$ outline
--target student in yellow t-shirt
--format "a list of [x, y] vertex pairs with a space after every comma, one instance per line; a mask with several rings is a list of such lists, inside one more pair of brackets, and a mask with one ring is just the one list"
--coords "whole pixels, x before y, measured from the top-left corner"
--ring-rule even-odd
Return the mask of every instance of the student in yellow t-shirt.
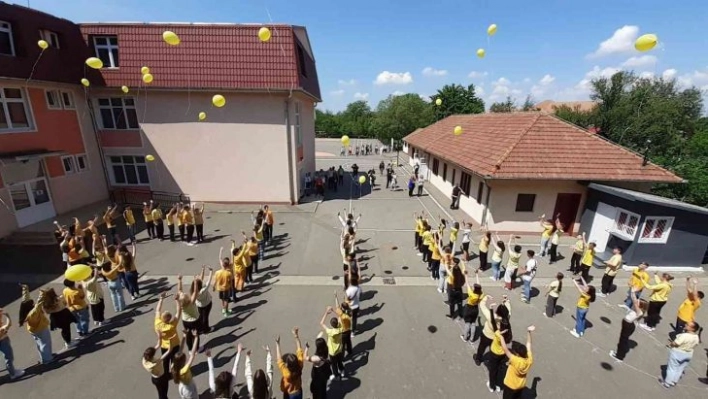
[[470, 285], [468, 277], [465, 282], [467, 289], [467, 300], [463, 310], [464, 331], [460, 337], [465, 342], [469, 342], [475, 335], [477, 325], [477, 321], [479, 317], [479, 305], [484, 296], [483, 290], [479, 280], [479, 270], [475, 270], [475, 282], [473, 286]]
[[424, 222], [423, 229], [421, 236], [421, 247], [423, 255], [422, 256], [422, 261], [425, 263], [429, 263], [430, 259], [431, 252], [429, 251], [429, 247], [433, 239], [433, 234], [431, 228], [427, 222]]
[[111, 238], [114, 242], [119, 242], [115, 221], [116, 213], [118, 207], [119, 206], [115, 205], [111, 207], [109, 206], [103, 216], [103, 220], [106, 224], [106, 226], [109, 231]]
[[645, 288], [652, 290], [645, 320], [645, 322], [638, 325], [648, 331], [654, 331], [660, 319], [660, 311], [666, 303], [673, 286], [670, 282], [675, 278], [667, 273], [663, 273], [661, 277], [656, 273], [654, 275], [654, 280], [655, 284], [644, 284]]
[[123, 212], [123, 217], [126, 223], [127, 230], [129, 239], [131, 243], [135, 242], [136, 227], [136, 223], [133, 211], [130, 206], [125, 206]]
[[613, 255], [609, 260], [605, 262], [605, 270], [602, 278], [601, 285], [601, 290], [597, 295], [602, 297], [606, 297], [611, 291], [613, 282], [615, 277], [622, 266], [622, 249], [616, 246], [613, 250]]
[[155, 227], [155, 235], [159, 240], [164, 240], [164, 230], [163, 217], [163, 213], [160, 207], [160, 204], [155, 204], [151, 212], [151, 216], [153, 223]]
[[168, 296], [163, 292], [160, 296], [155, 309], [154, 330], [160, 337], [161, 344], [160, 346], [163, 354], [170, 352], [164, 361], [165, 370], [170, 370], [170, 365], [174, 356], [180, 351], [180, 338], [177, 330], [182, 314], [182, 306], [177, 297], [175, 298], [176, 306], [176, 312], [174, 315], [167, 311], [162, 311], [164, 299]]
[[328, 354], [330, 359], [333, 375], [344, 378], [344, 366], [343, 362], [344, 356], [342, 341], [343, 330], [338, 318], [334, 317], [330, 319], [330, 324], [329, 328], [325, 323], [327, 317], [330, 313], [334, 313], [334, 309], [328, 306], [321, 320], [320, 325], [323, 329], [327, 337]]
[[479, 251], [479, 268], [482, 270], [486, 270], [487, 266], [489, 246], [491, 241], [491, 231], [485, 231], [483, 236], [481, 237], [480, 242], [478, 247]]
[[185, 215], [184, 210], [182, 205], [181, 203], [177, 205], [176, 204], [177, 210], [177, 223], [178, 231], [180, 236], [180, 240], [184, 242], [186, 239], [186, 230], [185, 219], [184, 221]]
[[596, 245], [594, 242], [587, 243], [585, 238], [585, 234], [583, 232], [583, 236], [584, 246], [585, 250], [582, 257], [580, 271], [576, 271], [575, 276], [579, 273], [582, 275], [583, 279], [588, 280], [590, 277], [589, 272], [593, 265], [596, 253], [595, 249]]
[[278, 367], [281, 374], [280, 389], [286, 398], [294, 398], [298, 393], [302, 396], [302, 374], [305, 352], [302, 348], [298, 329], [294, 327], [293, 332], [297, 349], [295, 354], [291, 353], [281, 354], [280, 341], [280, 337], [276, 338], [276, 354]]
[[186, 229], [186, 236], [188, 245], [193, 245], [193, 241], [195, 229], [194, 216], [189, 206], [190, 205], [184, 205], [182, 213], [182, 222]]
[[649, 274], [645, 271], [649, 267], [649, 263], [643, 262], [638, 265], [638, 266], [632, 273], [629, 282], [630, 286], [628, 290], [626, 299], [623, 304], [617, 305], [624, 308], [628, 310], [632, 309], [633, 304], [633, 300], [631, 299], [631, 295], [635, 295], [638, 300], [641, 296], [641, 294], [644, 287], [649, 281]]
[[585, 243], [584, 237], [584, 233], [576, 236], [576, 240], [575, 244], [570, 247], [573, 252], [571, 257], [569, 271], [575, 275], [581, 272], [581, 260], [586, 248]]
[[689, 276], [687, 279], [687, 297], [679, 307], [675, 326], [675, 330], [677, 334], [683, 333], [685, 328], [688, 323], [695, 322], [695, 313], [701, 306], [701, 302], [704, 297], [704, 293], [698, 290], [698, 280]]
[[67, 306], [77, 320], [77, 330], [80, 337], [88, 336], [89, 332], [89, 325], [90, 317], [88, 305], [83, 287], [65, 278], [64, 285], [63, 296]]
[[235, 287], [234, 299], [236, 299], [239, 292], [243, 290], [245, 281], [247, 264], [245, 259], [246, 247], [245, 245], [240, 246], [240, 247], [236, 245], [235, 241], [232, 241], [232, 246], [231, 250], [232, 258], [232, 262], [234, 278], [234, 289]]
[[531, 345], [532, 343], [532, 333], [535, 329], [534, 325], [527, 328], [527, 339], [526, 346], [518, 345], [510, 351], [509, 345], [502, 336], [501, 345], [504, 352], [509, 361], [509, 365], [504, 380], [503, 397], [513, 399], [521, 398], [521, 395], [526, 386], [528, 374], [533, 363], [533, 358]]
[[423, 214], [419, 215], [416, 213], [414, 213], [415, 225], [415, 234], [414, 249], [418, 250], [418, 255], [421, 256], [423, 255], [422, 248], [422, 234], [424, 230], [424, 225]]
[[594, 286], [588, 285], [582, 277], [578, 280], [572, 280], [580, 293], [580, 296], [577, 302], [576, 313], [576, 324], [574, 329], [569, 332], [577, 338], [583, 337], [586, 326], [586, 316], [590, 306], [590, 303], [594, 302], [596, 298], [596, 290]]
[[221, 252], [220, 254], [220, 260], [222, 268], [215, 273], [214, 280], [213, 290], [217, 292], [222, 305], [222, 315], [226, 316], [231, 314], [229, 307], [229, 302], [231, 302], [233, 298], [234, 277], [230, 261], [228, 258], [221, 259]]
[[29, 286], [22, 284], [22, 302], [20, 306], [19, 317], [19, 321], [20, 327], [26, 323], [27, 330], [34, 339], [38, 351], [40, 356], [40, 364], [48, 364], [53, 360], [52, 345], [49, 320], [42, 308], [42, 302], [39, 301], [35, 303], [30, 297]]
[[351, 314], [352, 313], [348, 303], [345, 301], [340, 304], [338, 298], [337, 291], [334, 292], [335, 300], [335, 312], [339, 318], [339, 323], [342, 329], [342, 343], [345, 356], [351, 356], [353, 353], [353, 349], [351, 337], [351, 327], [352, 323]]
[[502, 383], [502, 374], [503, 368], [506, 358], [504, 350], [502, 346], [502, 339], [506, 342], [511, 342], [512, 338], [512, 332], [508, 319], [502, 318], [498, 320], [496, 317], [492, 317], [488, 320], [491, 322], [494, 335], [490, 348], [490, 353], [488, 367], [489, 374], [487, 383], [487, 387], [490, 392], [500, 391]]
[[428, 264], [428, 269], [431, 273], [431, 278], [434, 280], [440, 280], [440, 270], [441, 252], [439, 236], [437, 232], [433, 234], [432, 239], [430, 240], [427, 248], [430, 253], [430, 256]]
[[149, 206], [147, 202], [143, 202], [142, 214], [143, 214], [144, 221], [146, 225], [146, 229], [148, 233], [149, 238], [152, 239], [156, 237], [154, 222], [152, 216], [152, 207], [153, 201], [151, 200]]
[[547, 219], [545, 213], [539, 218], [539, 222], [543, 230], [540, 243], [540, 256], [543, 257], [545, 256], [549, 247], [549, 242], [551, 238], [554, 228], [554, 224], [553, 220]]
[[448, 246], [449, 246], [453, 255], [456, 253], [456, 248], [455, 248], [460, 226], [459, 222], [455, 222], [450, 230], [450, 237]]
[[204, 214], [205, 206], [203, 202], [199, 207], [194, 203], [193, 209], [194, 219], [196, 230], [196, 235], [197, 243], [203, 242], [204, 238]]
[[175, 222], [176, 216], [178, 212], [178, 206], [176, 203], [168, 212], [166, 216], [166, 222], [168, 229], [171, 243], [175, 241]]

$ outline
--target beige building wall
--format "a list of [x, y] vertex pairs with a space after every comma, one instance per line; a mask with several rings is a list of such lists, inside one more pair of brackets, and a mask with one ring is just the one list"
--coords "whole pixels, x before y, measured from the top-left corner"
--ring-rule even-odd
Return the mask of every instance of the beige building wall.
[[[461, 182], [462, 170], [452, 164], [439, 160], [439, 175], [432, 174], [432, 160], [429, 166], [431, 171], [429, 179], [430, 183], [442, 192], [451, 202], [453, 185]], [[471, 178], [470, 189], [468, 195], [462, 195], [460, 199], [459, 206], [462, 211], [471, 216], [476, 223], [481, 223], [485, 206], [484, 202], [486, 191], [484, 191], [480, 200], [477, 199], [478, 191], [478, 186], [482, 179], [475, 175], [470, 174]], [[442, 176], [445, 164], [447, 164], [447, 168], [446, 181]], [[447, 202], [444, 206], [450, 206]], [[454, 183], [452, 180], [454, 173]]]

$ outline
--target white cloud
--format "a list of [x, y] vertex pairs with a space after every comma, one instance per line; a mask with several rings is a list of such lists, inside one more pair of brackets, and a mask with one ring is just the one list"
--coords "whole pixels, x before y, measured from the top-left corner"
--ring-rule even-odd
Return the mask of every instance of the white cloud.
[[643, 68], [656, 65], [657, 57], [652, 55], [644, 55], [640, 56], [635, 56], [628, 59], [620, 65], [623, 67], [626, 68]]
[[341, 86], [352, 86], [356, 84], [357, 83], [356, 80], [352, 79], [348, 80], [338, 80], [338, 84]]
[[635, 51], [634, 44], [639, 34], [639, 27], [632, 25], [626, 25], [621, 28], [617, 29], [611, 37], [601, 43], [596, 51], [588, 55], [588, 58], [597, 58], [615, 54], [627, 53]]
[[593, 79], [604, 78], [608, 78], [621, 70], [619, 68], [611, 67], [607, 67], [602, 69], [598, 66], [594, 66], [593, 69], [586, 73], [583, 79], [576, 85], [576, 89], [589, 93], [591, 86], [591, 82]]
[[654, 73], [652, 72], [646, 71], [639, 73], [639, 77], [643, 79], [650, 79], [654, 77]]
[[425, 76], [430, 77], [436, 77], [445, 76], [449, 73], [448, 72], [447, 70], [441, 70], [430, 67], [427, 67], [422, 70], [422, 74]]
[[693, 72], [688, 74], [684, 74], [678, 77], [678, 82], [681, 86], [685, 88], [689, 88], [694, 86], [704, 91], [708, 91], [708, 68], [701, 70], [697, 70]]
[[419, 94], [419, 96], [422, 100], [426, 102], [430, 102], [431, 100], [430, 101], [430, 96], [427, 96]]
[[330, 95], [335, 96], [339, 96], [343, 95], [345, 91], [341, 89], [339, 90], [335, 90], [330, 92]]
[[493, 86], [501, 86], [499, 85], [507, 86], [511, 84], [511, 82], [507, 79], [504, 77], [500, 77], [498, 80], [492, 83]]
[[393, 96], [399, 96], [407, 93], [405, 93], [405, 92], [397, 90], [392, 93]]
[[518, 97], [523, 94], [522, 90], [516, 88], [512, 82], [504, 77], [502, 77], [492, 83], [493, 90], [488, 99], [490, 101], [497, 101], [507, 99], [505, 98], [509, 96], [514, 97]]
[[555, 81], [555, 77], [549, 74], [547, 74], [541, 78], [539, 82], [539, 85], [543, 86], [547, 86], [551, 84]]
[[479, 97], [480, 97], [484, 96], [486, 92], [485, 91], [482, 87], [478, 86], [475, 86], [475, 94]]
[[488, 72], [471, 71], [468, 76], [469, 78], [476, 79], [482, 79], [488, 76]]
[[379, 74], [373, 84], [379, 85], [394, 84], [402, 85], [409, 84], [413, 82], [412, 76], [410, 72], [398, 73], [391, 72], [387, 71], [384, 71]]
[[353, 95], [354, 99], [359, 100], [368, 101], [369, 97], [369, 93], [365, 93], [357, 92]]
[[675, 78], [677, 74], [677, 70], [672, 68], [665, 70], [662, 74], [662, 78], [666, 80], [670, 80]]
[[531, 81], [531, 79], [527, 77], [528, 78], [524, 78], [523, 82], [526, 83], [530, 83]]

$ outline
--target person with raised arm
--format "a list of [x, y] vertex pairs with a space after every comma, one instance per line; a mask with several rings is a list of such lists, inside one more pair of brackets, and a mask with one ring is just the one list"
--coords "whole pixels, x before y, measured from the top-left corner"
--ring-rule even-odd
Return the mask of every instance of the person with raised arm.
[[113, 206], [109, 206], [104, 214], [102, 219], [105, 223], [111, 237], [114, 243], [118, 244], [120, 241], [117, 231], [115, 220], [117, 213], [118, 205], [114, 204]]
[[479, 305], [484, 295], [479, 279], [479, 270], [475, 270], [475, 282], [473, 286], [470, 285], [469, 277], [464, 280], [467, 288], [467, 300], [463, 312], [464, 328], [463, 334], [459, 337], [465, 342], [471, 342], [475, 336], [477, 325], [477, 321], [479, 317]]
[[197, 243], [202, 243], [204, 240], [204, 218], [205, 204], [202, 202], [200, 206], [194, 204], [193, 209], [194, 218], [196, 230], [196, 237]]
[[506, 342], [504, 336], [501, 337], [501, 345], [505, 355], [508, 359], [508, 366], [503, 384], [503, 399], [520, 399], [526, 386], [528, 374], [534, 361], [532, 351], [532, 334], [536, 327], [532, 325], [527, 328], [527, 338], [526, 345], [515, 345], [510, 349], [509, 347], [511, 343]]
[[256, 370], [255, 373], [252, 371], [251, 352], [249, 349], [246, 353], [246, 358], [245, 373], [247, 384], [247, 388], [251, 399], [272, 399], [272, 393], [273, 369], [272, 358], [270, 349], [267, 345], [263, 347], [266, 353], [266, 370], [260, 369]]
[[328, 315], [335, 312], [332, 307], [328, 306], [325, 311], [320, 322], [320, 325], [327, 337], [328, 354], [331, 361], [332, 373], [331, 380], [337, 377], [344, 378], [344, 370], [343, 357], [344, 359], [342, 340], [342, 327], [337, 317], [332, 317], [328, 327], [325, 323]]
[[494, 233], [494, 241], [491, 242], [494, 248], [491, 260], [491, 270], [492, 274], [489, 278], [494, 281], [499, 281], [501, 277], [500, 270], [501, 272], [501, 264], [503, 261], [504, 253], [506, 249], [506, 245], [499, 237], [497, 233]]
[[181, 318], [184, 330], [186, 333], [184, 339], [188, 348], [192, 347], [196, 336], [192, 333], [198, 331], [199, 323], [198, 321], [199, 317], [198, 308], [196, 304], [196, 300], [198, 293], [197, 291], [191, 290], [190, 294], [185, 293], [183, 287], [183, 277], [181, 274], [177, 276], [177, 299], [178, 299], [182, 309]]
[[704, 297], [704, 293], [698, 290], [698, 280], [690, 276], [686, 280], [687, 297], [681, 304], [678, 309], [676, 322], [675, 323], [675, 333], [678, 334], [682, 333], [688, 323], [695, 322], [695, 313], [701, 306], [701, 302]]
[[218, 296], [221, 301], [222, 309], [222, 315], [225, 317], [231, 314], [229, 307], [229, 302], [233, 301], [234, 291], [234, 281], [233, 270], [231, 266], [231, 263], [228, 257], [222, 259], [223, 251], [223, 246], [219, 253], [219, 261], [221, 265], [221, 269], [216, 272], [214, 276], [214, 280], [213, 291], [218, 292]]
[[211, 393], [214, 395], [214, 399], [238, 399], [238, 394], [236, 391], [239, 360], [244, 347], [239, 342], [236, 346], [236, 354], [232, 368], [231, 373], [224, 371], [217, 376], [215, 374], [215, 369], [210, 349], [206, 351], [207, 360], [209, 372], [209, 385]]
[[302, 378], [303, 364], [304, 360], [307, 356], [307, 347], [303, 351], [299, 335], [299, 330], [295, 326], [293, 333], [296, 345], [296, 354], [291, 353], [281, 354], [280, 341], [280, 337], [276, 337], [276, 354], [278, 367], [282, 375], [280, 385], [280, 389], [283, 394], [284, 399], [303, 399], [302, 382]]
[[[210, 331], [209, 316], [213, 305], [211, 292], [209, 291], [213, 275], [213, 268], [203, 265], [199, 276], [193, 282], [191, 288], [191, 293], [196, 292], [197, 294], [195, 301], [198, 311], [199, 316], [197, 330], [200, 335], [207, 335]], [[210, 269], [207, 279], [204, 281], [206, 268]]]
[[[184, 345], [186, 340], [182, 341], [179, 352], [174, 356], [171, 369], [170, 369], [173, 381], [178, 385], [178, 390], [181, 399], [198, 399], [199, 397], [198, 389], [194, 381], [191, 367], [193, 364], [196, 357], [199, 344], [199, 339], [197, 338], [194, 342], [191, 348], [186, 348], [190, 350], [189, 354], [184, 354]], [[196, 335], [196, 332], [191, 332], [192, 335]], [[188, 335], [187, 330], [183, 334]]]
[[49, 320], [42, 308], [43, 302], [31, 300], [29, 286], [20, 283], [22, 290], [22, 301], [20, 305], [19, 316], [18, 320], [20, 326], [26, 325], [27, 330], [34, 339], [40, 360], [40, 364], [46, 364], [51, 363], [54, 359], [52, 348], [52, 343]]
[[160, 294], [158, 302], [155, 309], [154, 330], [159, 334], [161, 341], [160, 349], [162, 353], [167, 355], [164, 359], [164, 370], [170, 370], [170, 366], [174, 357], [180, 351], [180, 338], [177, 329], [178, 323], [182, 316], [182, 307], [178, 297], [175, 298], [176, 306], [176, 311], [174, 315], [167, 311], [162, 311], [164, 299], [167, 298], [167, 294], [164, 292]]
[[151, 200], [149, 205], [147, 202], [143, 202], [142, 212], [148, 235], [150, 239], [156, 238], [156, 234], [154, 222], [152, 215], [152, 209], [153, 201]]
[[[619, 361], [623, 361], [630, 348], [630, 343], [629, 339], [636, 329], [637, 322], [646, 314], [647, 306], [647, 302], [640, 299], [633, 295], [632, 298], [633, 305], [622, 320], [620, 335], [616, 350], [610, 351], [609, 355]], [[629, 289], [635, 290], [634, 286]]]
[[153, 347], [146, 348], [143, 354], [142, 361], [142, 365], [145, 370], [150, 373], [152, 382], [155, 386], [158, 394], [158, 399], [168, 399], [168, 395], [170, 376], [165, 367], [165, 362], [170, 353], [164, 351], [160, 357], [157, 352], [161, 347], [161, 335], [156, 331], [157, 339], [157, 344]]
[[575, 328], [570, 331], [570, 334], [577, 338], [583, 337], [586, 326], [586, 317], [591, 303], [595, 301], [596, 297], [596, 291], [594, 286], [587, 284], [583, 277], [578, 278], [580, 279], [574, 279], [573, 281], [580, 294], [576, 307], [576, 323]]

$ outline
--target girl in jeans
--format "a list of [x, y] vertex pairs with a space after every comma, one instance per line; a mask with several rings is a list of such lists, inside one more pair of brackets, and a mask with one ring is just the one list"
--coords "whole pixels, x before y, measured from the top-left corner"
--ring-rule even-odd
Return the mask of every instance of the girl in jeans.
[[43, 311], [41, 302], [35, 303], [30, 297], [29, 286], [22, 284], [22, 302], [20, 306], [19, 319], [20, 327], [26, 323], [28, 331], [33, 338], [35, 342], [40, 359], [40, 364], [49, 364], [53, 359], [51, 334], [49, 327], [49, 320]]
[[576, 325], [574, 329], [569, 332], [577, 338], [583, 337], [586, 325], [586, 316], [589, 309], [590, 303], [594, 302], [596, 298], [596, 291], [594, 286], [588, 285], [582, 277], [578, 280], [573, 280], [576, 287], [580, 291], [580, 296], [577, 303], [576, 314]]
[[0, 353], [4, 353], [6, 369], [10, 376], [11, 380], [17, 379], [23, 376], [26, 371], [15, 369], [13, 362], [14, 362], [14, 355], [9, 336], [8, 335], [8, 331], [11, 326], [11, 318], [4, 313], [2, 308], [0, 308]]
[[130, 253], [127, 249], [123, 248], [119, 255], [119, 263], [124, 270], [125, 274], [125, 280], [127, 284], [127, 288], [131, 295], [131, 298], [134, 300], [140, 296], [138, 279], [139, 275], [135, 263], [137, 252], [137, 245], [132, 244]]
[[684, 371], [690, 362], [693, 356], [695, 347], [699, 345], [700, 341], [700, 337], [697, 333], [699, 326], [694, 322], [690, 322], [686, 324], [683, 333], [677, 335], [675, 339], [667, 345], [670, 349], [668, 362], [666, 372], [666, 377], [663, 382], [663, 386], [667, 388], [674, 387], [678, 382], [684, 373]]
[[123, 293], [123, 286], [119, 278], [119, 271], [120, 265], [109, 262], [102, 264], [101, 273], [107, 281], [107, 283], [114, 311], [116, 313], [122, 312], [125, 308], [125, 301]]
[[61, 329], [61, 335], [65, 343], [65, 349], [68, 349], [73, 346], [71, 336], [71, 324], [77, 322], [74, 316], [67, 308], [63, 298], [57, 295], [53, 288], [50, 288], [40, 291], [38, 302], [41, 303], [44, 311], [49, 314], [50, 320], [50, 330]]
[[492, 242], [494, 249], [491, 260], [491, 264], [492, 276], [490, 276], [490, 279], [497, 282], [500, 278], [500, 270], [503, 257], [506, 247], [503, 241], [495, 233], [495, 242]]
[[522, 272], [520, 273], [523, 285], [522, 301], [526, 303], [530, 303], [531, 291], [531, 283], [536, 274], [537, 266], [537, 261], [534, 256], [535, 256], [535, 252], [532, 249], [527, 251], [528, 260], [523, 268]]

